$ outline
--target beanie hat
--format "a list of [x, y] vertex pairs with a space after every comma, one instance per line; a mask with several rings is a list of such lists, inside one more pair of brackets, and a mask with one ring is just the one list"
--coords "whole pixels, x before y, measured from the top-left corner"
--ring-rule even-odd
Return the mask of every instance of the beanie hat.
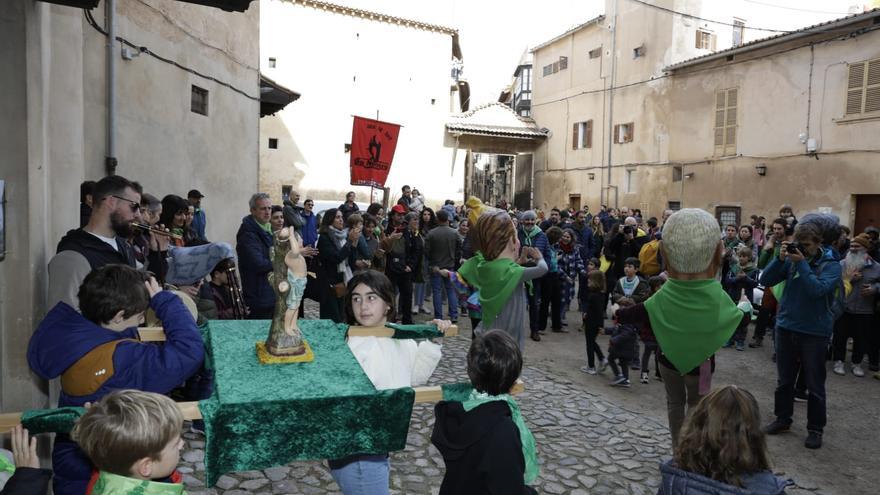
[[852, 239], [852, 243], [857, 244], [861, 246], [866, 249], [871, 249], [871, 238], [867, 234], [863, 233], [856, 236]]
[[529, 210], [525, 212], [524, 212], [521, 217], [521, 221], [535, 220], [537, 219], [537, 215], [535, 211], [533, 210]]
[[677, 271], [686, 274], [699, 273], [707, 269], [716, 253], [717, 248], [720, 241], [720, 227], [716, 218], [704, 210], [688, 208], [678, 211], [669, 217], [664, 227], [662, 244], [666, 255], [666, 262]]

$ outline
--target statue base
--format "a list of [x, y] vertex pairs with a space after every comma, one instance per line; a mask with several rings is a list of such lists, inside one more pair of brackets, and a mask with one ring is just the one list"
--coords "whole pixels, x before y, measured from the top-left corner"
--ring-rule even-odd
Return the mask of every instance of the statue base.
[[298, 354], [276, 355], [271, 353], [264, 342], [256, 342], [256, 350], [257, 358], [261, 364], [280, 364], [306, 362], [310, 362], [314, 360], [314, 354], [311, 348], [307, 342], [303, 339], [303, 351]]

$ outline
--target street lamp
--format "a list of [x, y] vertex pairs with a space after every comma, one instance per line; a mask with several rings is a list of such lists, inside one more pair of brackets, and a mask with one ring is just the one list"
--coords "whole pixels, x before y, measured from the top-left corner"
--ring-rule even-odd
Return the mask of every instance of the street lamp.
[[767, 169], [766, 164], [762, 163], [757, 164], [755, 167], [758, 175], [761, 176], [765, 176], [767, 171]]
[[595, 180], [595, 173], [590, 172], [589, 174], [588, 172], [588, 179], [592, 181], [593, 180]]

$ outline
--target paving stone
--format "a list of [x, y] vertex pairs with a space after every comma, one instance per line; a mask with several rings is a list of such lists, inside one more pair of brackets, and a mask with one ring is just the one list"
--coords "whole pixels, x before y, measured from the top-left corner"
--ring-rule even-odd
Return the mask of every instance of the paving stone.
[[275, 467], [264, 470], [264, 472], [267, 478], [272, 481], [279, 481], [285, 478], [290, 472], [290, 468], [285, 466]]
[[238, 484], [238, 480], [232, 477], [227, 475], [222, 475], [217, 481], [215, 488], [222, 490], [229, 490], [236, 487]]

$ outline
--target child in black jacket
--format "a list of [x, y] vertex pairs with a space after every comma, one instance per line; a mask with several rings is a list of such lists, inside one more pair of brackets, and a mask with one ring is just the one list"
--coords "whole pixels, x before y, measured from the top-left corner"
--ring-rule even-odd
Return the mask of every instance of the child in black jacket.
[[615, 377], [610, 384], [611, 386], [630, 387], [631, 383], [628, 378], [629, 374], [629, 365], [636, 356], [634, 348], [638, 337], [638, 329], [635, 325], [625, 324], [618, 324], [610, 330], [611, 337], [609, 347], [609, 353], [608, 357], [610, 366]]
[[508, 393], [521, 373], [522, 357], [517, 343], [503, 330], [491, 330], [473, 340], [468, 356], [468, 374], [475, 389], [466, 401], [441, 401], [435, 407], [436, 419], [431, 440], [443, 456], [447, 470], [439, 491], [440, 495], [502, 494], [507, 495], [538, 495], [534, 489], [526, 485], [537, 477], [538, 471], [534, 439], [524, 423], [518, 407]]
[[[583, 316], [587, 358], [587, 365], [579, 369], [586, 374], [594, 375], [605, 370], [608, 362], [596, 341], [597, 337], [604, 326], [605, 312], [605, 307], [607, 303], [607, 297], [605, 292], [606, 286], [604, 273], [598, 269], [594, 269], [587, 274], [587, 290], [581, 292], [586, 294], [586, 301], [581, 305], [586, 309]], [[599, 360], [599, 367], [598, 372], [595, 366], [595, 357]]]

